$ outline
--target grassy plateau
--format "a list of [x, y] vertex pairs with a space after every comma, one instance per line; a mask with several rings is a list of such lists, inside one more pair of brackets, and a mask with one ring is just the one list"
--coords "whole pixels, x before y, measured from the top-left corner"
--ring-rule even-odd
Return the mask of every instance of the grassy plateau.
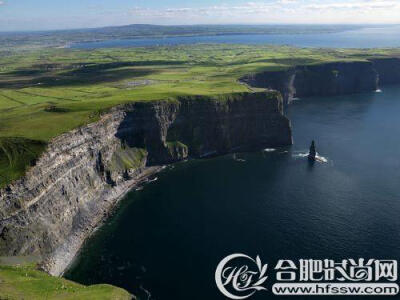
[[172, 99], [178, 96], [197, 95], [221, 95], [249, 91], [249, 87], [238, 82], [239, 78], [246, 74], [269, 70], [281, 70], [296, 65], [318, 64], [326, 62], [364, 60], [369, 57], [400, 56], [400, 49], [345, 50], [297, 48], [269, 46], [225, 45], [191, 45], [184, 46], [108, 49], [89, 50], [44, 48], [40, 50], [0, 51], [0, 187], [4, 186], [22, 175], [35, 161], [50, 140], [60, 134], [83, 125], [97, 120], [102, 112], [115, 105], [132, 101], [147, 101], [165, 99]]

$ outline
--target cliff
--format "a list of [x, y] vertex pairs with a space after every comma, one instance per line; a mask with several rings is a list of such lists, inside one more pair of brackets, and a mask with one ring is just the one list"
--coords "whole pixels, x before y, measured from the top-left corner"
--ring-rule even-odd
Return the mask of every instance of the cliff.
[[236, 94], [214, 98], [201, 97], [183, 97], [176, 100], [152, 102], [138, 102], [115, 107], [101, 117], [99, 121], [59, 136], [50, 142], [45, 152], [29, 170], [25, 176], [0, 191], [0, 255], [40, 255], [43, 260], [43, 268], [52, 274], [60, 275], [76, 254], [85, 238], [89, 236], [97, 225], [104, 219], [120, 197], [133, 186], [159, 170], [161, 164], [171, 163], [191, 157], [200, 157], [225, 154], [229, 152], [261, 149], [267, 147], [288, 145], [292, 144], [290, 124], [288, 120], [282, 113], [282, 99], [278, 93], [273, 92]]
[[365, 91], [375, 91], [378, 87], [378, 80], [377, 73], [371, 62], [343, 62], [339, 63], [330, 63], [318, 65], [297, 67], [296, 70], [296, 77], [294, 81], [295, 97], [324, 96], [345, 95], [343, 94], [357, 93]]
[[396, 84], [400, 84], [400, 58], [382, 58], [378, 59], [371, 59], [372, 64], [373, 62], [374, 67], [379, 75], [379, 83], [381, 86], [388, 85]]
[[294, 67], [287, 70], [277, 71], [269, 71], [248, 75], [242, 78], [241, 81], [251, 86], [276, 90], [282, 93], [285, 105], [290, 103], [291, 99], [298, 97], [321, 96], [333, 96], [377, 90], [380, 85], [400, 83], [400, 58], [381, 58], [368, 61], [336, 62]]

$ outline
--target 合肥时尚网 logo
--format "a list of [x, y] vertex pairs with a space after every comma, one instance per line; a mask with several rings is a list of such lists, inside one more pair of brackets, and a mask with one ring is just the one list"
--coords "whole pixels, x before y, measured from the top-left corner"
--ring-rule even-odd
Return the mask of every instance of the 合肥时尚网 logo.
[[386, 259], [353, 259], [349, 258], [338, 261], [331, 259], [298, 259], [297, 261], [288, 259], [281, 259], [276, 262], [275, 266], [268, 270], [272, 274], [267, 274], [268, 264], [262, 264], [259, 256], [254, 259], [244, 254], [233, 254], [226, 257], [218, 264], [215, 274], [215, 280], [218, 288], [223, 295], [231, 299], [247, 299], [259, 290], [266, 290], [265, 283], [267, 278], [272, 285], [271, 292], [276, 296], [302, 295], [337, 296], [341, 295], [364, 296], [380, 295], [393, 296], [398, 294], [400, 289], [398, 283], [398, 264], [396, 260]]
[[231, 299], [245, 299], [251, 296], [256, 292], [262, 290], [266, 290], [266, 288], [262, 286], [269, 276], [266, 276], [268, 264], [262, 265], [259, 255], [254, 259], [244, 254], [236, 253], [238, 254], [233, 254], [226, 257], [218, 264], [215, 274], [215, 280], [218, 288], [222, 294]]

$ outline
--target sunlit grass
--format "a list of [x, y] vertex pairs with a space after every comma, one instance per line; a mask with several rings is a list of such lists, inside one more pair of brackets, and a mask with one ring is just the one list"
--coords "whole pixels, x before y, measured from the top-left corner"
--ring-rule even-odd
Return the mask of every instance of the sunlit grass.
[[36, 269], [34, 265], [10, 266], [0, 266], [0, 299], [27, 299], [38, 300], [47, 299], [84, 300], [88, 299], [99, 300], [115, 300], [132, 299], [131, 295], [126, 291], [120, 288], [105, 284], [101, 284], [89, 286], [78, 284], [65, 279], [51, 276]]

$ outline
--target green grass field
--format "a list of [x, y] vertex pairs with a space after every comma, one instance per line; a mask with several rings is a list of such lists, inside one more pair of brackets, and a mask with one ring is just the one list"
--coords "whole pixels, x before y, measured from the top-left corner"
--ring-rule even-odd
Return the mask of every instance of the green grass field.
[[238, 82], [239, 78], [246, 74], [268, 70], [281, 70], [295, 65], [314, 64], [332, 61], [347, 61], [362, 60], [370, 56], [400, 56], [400, 49], [383, 50], [354, 50], [306, 49], [271, 46], [221, 45], [193, 45], [187, 46], [86, 50], [66, 49], [42, 49], [38, 51], [0, 51], [0, 187], [21, 176], [44, 148], [43, 144], [60, 134], [98, 119], [100, 112], [118, 104], [133, 101], [146, 101], [172, 98], [184, 95], [214, 95], [248, 91], [248, 87]]
[[89, 286], [78, 284], [62, 278], [54, 277], [36, 269], [34, 265], [12, 266], [8, 266], [0, 265], [0, 299], [15, 300], [21, 300], [25, 299], [34, 300], [48, 300], [55, 299], [59, 300], [63, 299], [68, 300], [119, 300], [132, 299], [131, 295], [126, 291], [120, 288], [105, 284], [101, 284]]

